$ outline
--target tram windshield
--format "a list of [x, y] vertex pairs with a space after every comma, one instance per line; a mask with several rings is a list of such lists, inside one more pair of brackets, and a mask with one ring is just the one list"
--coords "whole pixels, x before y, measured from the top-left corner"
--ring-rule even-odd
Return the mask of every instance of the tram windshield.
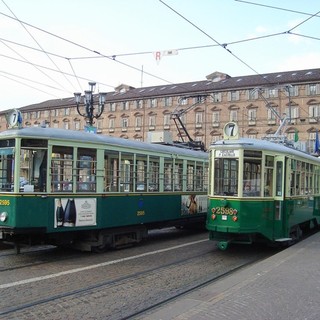
[[239, 161], [238, 159], [216, 158], [214, 165], [214, 174], [215, 178], [214, 185], [214, 194], [219, 195], [236, 196], [238, 188], [238, 181]]
[[[233, 196], [237, 196], [254, 197], [261, 196], [261, 176], [262, 152], [248, 150], [244, 150], [243, 155], [238, 157], [236, 152], [221, 152], [217, 153], [217, 156], [214, 161], [214, 195]], [[273, 183], [270, 177], [272, 174], [271, 168], [266, 176], [269, 184]], [[235, 155], [235, 157], [225, 157], [231, 154]]]

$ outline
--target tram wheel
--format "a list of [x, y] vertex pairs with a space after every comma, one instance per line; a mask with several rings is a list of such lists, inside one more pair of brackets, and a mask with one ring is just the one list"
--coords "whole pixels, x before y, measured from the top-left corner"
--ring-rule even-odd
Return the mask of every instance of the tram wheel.
[[91, 251], [95, 253], [102, 253], [106, 251], [107, 249], [107, 245], [105, 244], [103, 245], [91, 247]]

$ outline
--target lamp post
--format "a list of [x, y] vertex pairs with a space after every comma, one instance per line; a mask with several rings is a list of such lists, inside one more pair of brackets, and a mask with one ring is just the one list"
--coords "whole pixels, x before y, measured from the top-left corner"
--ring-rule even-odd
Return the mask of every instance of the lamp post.
[[98, 111], [96, 114], [94, 111], [95, 107], [94, 106], [93, 91], [94, 93], [96, 83], [94, 82], [89, 82], [89, 84], [90, 90], [86, 90], [84, 93], [84, 97], [83, 102], [84, 106], [84, 110], [82, 113], [80, 109], [81, 97], [81, 93], [74, 93], [75, 100], [77, 108], [77, 111], [79, 115], [87, 119], [87, 124], [88, 122], [91, 128], [94, 124], [93, 120], [98, 118], [102, 115], [106, 98], [107, 93], [99, 93], [99, 98]]

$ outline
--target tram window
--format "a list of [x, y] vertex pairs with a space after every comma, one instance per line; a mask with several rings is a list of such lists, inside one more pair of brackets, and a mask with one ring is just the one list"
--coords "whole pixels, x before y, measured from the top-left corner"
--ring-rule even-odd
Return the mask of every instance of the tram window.
[[95, 192], [96, 190], [96, 149], [78, 148], [77, 153], [77, 172], [76, 179], [77, 183], [76, 186], [77, 186], [76, 190], [80, 192]]
[[105, 191], [108, 192], [114, 192], [118, 191], [118, 183], [119, 179], [118, 175], [119, 169], [118, 171], [119, 161], [119, 153], [116, 151], [107, 151], [105, 155]]
[[51, 179], [51, 188], [53, 192], [68, 192], [72, 191], [73, 179], [72, 173], [73, 165], [73, 147], [53, 146], [52, 150], [51, 163], [51, 173], [50, 171]]
[[273, 173], [274, 161], [274, 157], [272, 156], [268, 156], [268, 154], [265, 158], [265, 164], [264, 181], [265, 185], [264, 186], [264, 196], [268, 197], [269, 196], [273, 196]]
[[47, 181], [47, 150], [35, 149], [26, 149], [22, 148], [20, 152], [20, 185], [19, 187], [21, 191], [31, 192], [36, 191], [42, 192], [46, 191]]
[[148, 175], [149, 173], [148, 180], [149, 180], [148, 183], [149, 183], [148, 188], [149, 191], [159, 191], [159, 178], [160, 180], [159, 173], [159, 159], [156, 159], [152, 158], [150, 159], [149, 160], [149, 168]]
[[191, 191], [194, 190], [195, 172], [195, 164], [193, 163], [188, 163], [187, 168], [187, 191]]
[[243, 183], [243, 192], [244, 196], [260, 196], [261, 190], [261, 159], [249, 159], [245, 158], [244, 160]]
[[204, 189], [205, 174], [204, 169], [202, 165], [201, 163], [201, 165], [197, 165], [196, 170], [196, 186], [195, 190], [198, 191], [203, 191]]
[[13, 172], [14, 174], [13, 167], [14, 159], [13, 154], [14, 152], [12, 148], [1, 148], [0, 151], [0, 183], [1, 191], [13, 191]]
[[147, 170], [147, 163], [146, 159], [144, 160], [143, 161], [143, 156], [137, 155], [138, 159], [136, 162], [136, 166], [135, 171], [136, 169], [135, 180], [135, 185], [136, 191], [147, 191], [147, 174], [146, 176]]
[[174, 169], [174, 191], [180, 191], [182, 190], [183, 182], [183, 164], [181, 163], [177, 164], [175, 164]]
[[172, 186], [173, 178], [172, 180], [173, 174], [173, 164], [170, 162], [166, 162], [164, 165], [164, 191], [172, 191]]
[[131, 162], [128, 160], [123, 160], [121, 161], [120, 174], [120, 191], [123, 192], [127, 192], [132, 191], [132, 180], [131, 176], [132, 170], [131, 166], [132, 166]]
[[283, 174], [283, 163], [281, 161], [277, 161], [276, 164], [276, 196], [282, 196], [282, 192], [283, 180], [282, 178]]
[[320, 167], [316, 167], [316, 168], [314, 172], [314, 194], [318, 194], [319, 192], [320, 176]]

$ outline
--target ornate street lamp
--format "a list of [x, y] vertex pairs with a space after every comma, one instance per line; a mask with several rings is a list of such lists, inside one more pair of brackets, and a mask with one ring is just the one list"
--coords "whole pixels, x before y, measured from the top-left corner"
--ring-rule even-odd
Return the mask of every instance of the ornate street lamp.
[[94, 111], [95, 107], [94, 106], [93, 91], [94, 93], [96, 83], [94, 82], [89, 82], [89, 84], [90, 90], [86, 90], [84, 96], [83, 103], [84, 107], [84, 111], [82, 113], [80, 109], [81, 97], [81, 93], [74, 93], [75, 100], [77, 108], [77, 111], [79, 115], [87, 119], [87, 124], [88, 122], [91, 128], [94, 124], [93, 120], [99, 118], [102, 114], [104, 110], [104, 106], [106, 98], [107, 93], [104, 93], [100, 92], [99, 94], [99, 98], [98, 111], [96, 114]]

